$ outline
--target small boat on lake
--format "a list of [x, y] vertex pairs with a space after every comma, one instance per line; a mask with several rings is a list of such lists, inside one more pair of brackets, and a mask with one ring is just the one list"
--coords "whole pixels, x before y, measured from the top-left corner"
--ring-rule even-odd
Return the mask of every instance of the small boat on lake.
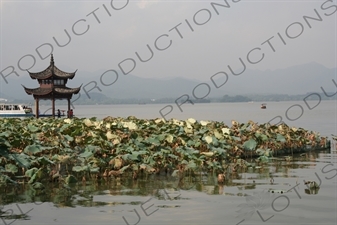
[[22, 104], [10, 103], [0, 103], [0, 117], [28, 117], [35, 116], [31, 107], [27, 105]]

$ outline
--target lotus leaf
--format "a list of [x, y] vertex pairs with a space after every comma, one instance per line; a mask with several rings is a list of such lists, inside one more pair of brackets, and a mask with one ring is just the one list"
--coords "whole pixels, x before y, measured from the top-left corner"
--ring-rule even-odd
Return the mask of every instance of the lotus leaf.
[[193, 140], [188, 140], [186, 144], [188, 145], [186, 146], [193, 146], [197, 143]]
[[206, 155], [204, 156], [210, 157], [214, 155], [214, 152], [201, 152], [203, 153], [199, 153], [204, 155]]
[[120, 144], [120, 140], [118, 139], [114, 139], [112, 143], [115, 145], [116, 145]]
[[265, 154], [266, 150], [262, 149], [258, 149], [257, 148], [256, 153], [261, 156]]
[[201, 142], [199, 141], [193, 143], [196, 143], [193, 145], [196, 149], [197, 148], [201, 145]]
[[179, 174], [179, 170], [174, 170], [171, 175], [173, 177], [177, 177]]
[[111, 123], [107, 122], [105, 125], [106, 130], [107, 129], [111, 129], [112, 125]]
[[185, 127], [183, 128], [186, 134], [192, 134], [193, 132], [193, 128], [191, 127]]
[[8, 172], [15, 174], [17, 171], [18, 173], [18, 167], [16, 165], [10, 164], [6, 164], [5, 166], [5, 170]]
[[185, 125], [184, 124], [184, 122], [176, 119], [172, 119], [172, 121], [171, 122], [176, 125], [181, 126]]
[[75, 143], [77, 144], [81, 144], [83, 140], [83, 137], [82, 136], [79, 136], [75, 137]]
[[176, 138], [178, 139], [178, 143], [180, 141], [182, 146], [185, 146], [186, 145], [186, 141], [181, 137]]
[[123, 172], [131, 166], [129, 165], [123, 167], [118, 171]]
[[200, 153], [198, 152], [200, 151], [193, 148], [187, 147], [183, 147], [181, 152], [182, 152], [186, 155], [192, 155]]
[[65, 122], [63, 123], [70, 124], [72, 123], [72, 120], [68, 118], [63, 120]]
[[168, 135], [164, 134], [159, 134], [157, 137], [157, 139], [161, 142], [166, 139], [166, 136]]
[[77, 179], [72, 175], [68, 175], [65, 179], [65, 183], [68, 184], [76, 183], [77, 181]]
[[88, 134], [88, 136], [95, 138], [99, 137], [98, 136], [94, 131], [89, 131]]
[[111, 133], [111, 131], [108, 131], [106, 134], [108, 140], [115, 139], [119, 138], [119, 136]]
[[223, 137], [222, 133], [221, 135], [217, 130], [214, 130], [214, 136], [218, 139], [224, 138]]
[[187, 118], [187, 122], [190, 124], [195, 124], [196, 122], [197, 121], [193, 118], [189, 118], [188, 120]]
[[216, 152], [218, 156], [219, 155], [225, 156], [227, 152], [226, 150], [219, 148], [214, 148], [212, 150], [215, 154]]
[[100, 169], [99, 167], [90, 167], [90, 172], [93, 173], [98, 173]]
[[39, 128], [38, 127], [31, 124], [28, 124], [27, 127], [30, 132], [35, 132], [39, 131]]
[[123, 157], [122, 155], [123, 160], [139, 161], [140, 161], [140, 155], [136, 152], [135, 152], [131, 154], [125, 154]]
[[255, 133], [255, 137], [259, 138], [262, 142], [263, 140], [263, 142], [268, 141], [268, 136], [264, 134], [259, 133]]
[[135, 146], [139, 149], [145, 148], [147, 146], [143, 143], [139, 141], [144, 141], [141, 139], [137, 140], [134, 141]]
[[41, 153], [43, 150], [42, 146], [38, 145], [28, 145], [24, 150], [25, 153], [32, 155], [39, 153]]
[[39, 182], [36, 182], [32, 184], [32, 187], [35, 189], [44, 189], [45, 188], [43, 184]]
[[9, 183], [16, 185], [18, 184], [16, 181], [12, 180], [9, 176], [1, 174], [0, 175], [0, 184], [2, 183], [6, 184]]
[[200, 129], [197, 133], [202, 135], [208, 132], [209, 132], [209, 130], [204, 128]]
[[240, 142], [241, 140], [241, 138], [240, 137], [232, 136], [231, 135], [231, 139], [233, 139], [235, 141]]
[[77, 172], [88, 171], [89, 169], [89, 167], [87, 166], [73, 166], [72, 169], [72, 171]]
[[234, 120], [230, 121], [232, 122], [232, 126], [238, 126], [240, 124], [236, 121]]
[[269, 162], [269, 158], [265, 155], [260, 156], [258, 159], [260, 162], [266, 163]]
[[61, 163], [68, 163], [70, 161], [71, 157], [72, 156], [66, 155], [60, 155], [57, 157], [57, 161], [59, 161]]
[[85, 158], [89, 158], [93, 156], [95, 154], [93, 152], [89, 150], [85, 150], [84, 152], [79, 155], [79, 157]]
[[169, 143], [172, 143], [174, 138], [172, 135], [167, 135], [165, 140]]
[[[8, 131], [4, 131], [6, 132], [1, 132], [0, 135], [0, 137], [6, 137], [7, 138], [12, 134]], [[4, 140], [4, 139], [3, 138], [3, 140]]]
[[147, 165], [145, 164], [141, 164], [139, 167], [140, 169], [145, 170], [147, 167]]
[[130, 130], [137, 130], [138, 128], [138, 126], [133, 122], [123, 122], [122, 125], [123, 123], [123, 127], [128, 128]]
[[286, 142], [286, 140], [283, 135], [279, 134], [277, 134], [277, 138], [276, 136], [277, 141], [284, 142]]
[[135, 151], [135, 150], [132, 146], [128, 146], [125, 150], [126, 152], [130, 152], [131, 153]]
[[30, 179], [38, 170], [38, 168], [34, 167], [30, 169], [25, 172], [25, 176], [29, 177]]
[[41, 179], [43, 172], [42, 173], [42, 168], [40, 168], [30, 177], [31, 179], [27, 182], [30, 184], [32, 184], [38, 180]]
[[90, 119], [84, 119], [83, 122], [87, 127], [90, 127], [94, 125]]
[[187, 165], [188, 163], [188, 161], [184, 160], [180, 163], [183, 165]]
[[192, 161], [189, 161], [187, 165], [187, 169], [192, 169], [192, 170], [197, 168], [197, 166], [195, 162], [193, 161], [195, 160], [190, 160]]
[[207, 136], [203, 138], [205, 139], [204, 140], [209, 144], [213, 142], [213, 138], [211, 136]]
[[157, 138], [150, 137], [146, 139], [146, 142], [154, 145], [158, 145], [156, 146], [160, 145], [160, 140], [156, 137]]
[[206, 126], [211, 122], [207, 121], [202, 121], [204, 120], [200, 121], [200, 123], [202, 126]]
[[211, 161], [207, 161], [208, 168], [213, 169], [222, 169], [221, 164], [220, 166], [219, 162], [215, 161], [209, 162]]
[[75, 139], [74, 138], [68, 135], [64, 135], [63, 137], [68, 141], [71, 142]]
[[185, 127], [189, 129], [190, 129], [194, 130], [193, 129], [192, 123], [191, 125], [187, 120], [185, 126]]
[[218, 146], [219, 144], [219, 143], [216, 137], [214, 135], [212, 138], [212, 145], [214, 146]]
[[44, 156], [40, 157], [36, 160], [42, 165], [53, 164], [54, 164], [54, 162], [50, 160], [46, 157]]
[[274, 152], [272, 150], [268, 148], [268, 150], [267, 148], [264, 155], [268, 157], [272, 156], [272, 152]]
[[178, 159], [178, 156], [177, 156], [173, 154], [168, 154], [169, 157], [174, 159]]
[[156, 124], [162, 123], [165, 123], [165, 120], [163, 118], [159, 118], [154, 121]]
[[29, 156], [24, 154], [25, 153], [22, 153], [18, 154], [12, 154], [10, 155], [20, 166], [25, 168], [29, 168], [31, 164], [29, 160], [30, 160]]
[[229, 135], [230, 133], [230, 129], [228, 128], [223, 128], [221, 129], [223, 134], [225, 135]]
[[137, 139], [139, 136], [136, 132], [132, 132], [130, 135], [131, 138], [133, 139]]
[[249, 141], [244, 142], [243, 147], [247, 150], [253, 151], [256, 147], [257, 146], [257, 142], [253, 139], [252, 138], [248, 140]]
[[154, 157], [159, 156], [164, 156], [162, 155], [167, 154], [171, 152], [172, 151], [162, 148], [161, 147], [160, 151], [153, 154]]
[[113, 159], [113, 163], [110, 163], [113, 165], [114, 169], [120, 169], [122, 167], [123, 163], [122, 159], [118, 158], [114, 158], [116, 159]]

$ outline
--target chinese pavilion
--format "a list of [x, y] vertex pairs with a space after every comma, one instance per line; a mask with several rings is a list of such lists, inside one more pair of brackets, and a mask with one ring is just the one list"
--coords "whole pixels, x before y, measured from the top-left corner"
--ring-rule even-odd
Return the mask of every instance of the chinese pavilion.
[[82, 87], [74, 88], [69, 88], [65, 86], [68, 80], [69, 79], [73, 79], [77, 70], [73, 73], [69, 73], [59, 70], [54, 64], [54, 59], [51, 53], [51, 59], [49, 67], [42, 71], [36, 73], [32, 73], [28, 71], [31, 78], [33, 79], [37, 79], [41, 87], [35, 88], [27, 88], [22, 85], [28, 95], [33, 95], [35, 102], [35, 108], [36, 118], [40, 117], [39, 116], [39, 100], [52, 100], [52, 116], [55, 117], [55, 100], [61, 99], [67, 99], [68, 103], [68, 112], [70, 112], [70, 100], [73, 94], [78, 94], [81, 88]]

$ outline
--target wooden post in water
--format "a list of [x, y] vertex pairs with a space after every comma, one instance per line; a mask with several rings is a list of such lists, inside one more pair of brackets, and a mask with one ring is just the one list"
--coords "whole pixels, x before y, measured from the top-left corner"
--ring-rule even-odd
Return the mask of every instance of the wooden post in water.
[[52, 117], [55, 118], [55, 99], [53, 96], [52, 101]]
[[35, 98], [35, 113], [36, 113], [35, 117], [38, 118], [39, 118], [39, 99], [37, 98]]
[[68, 112], [67, 110], [68, 114], [67, 112], [67, 117], [70, 118], [70, 98], [66, 99], [68, 100]]

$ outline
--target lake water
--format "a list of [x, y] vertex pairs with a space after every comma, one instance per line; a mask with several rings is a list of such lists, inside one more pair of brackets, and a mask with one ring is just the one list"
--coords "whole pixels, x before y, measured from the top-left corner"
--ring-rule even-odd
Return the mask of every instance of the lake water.
[[[1, 217], [0, 223], [17, 225], [40, 224], [125, 224], [152, 225], [180, 224], [184, 225], [219, 224], [317, 224], [335, 225], [337, 221], [336, 213], [337, 209], [337, 153], [333, 144], [331, 151], [311, 152], [305, 155], [295, 157], [293, 161], [286, 161], [281, 158], [275, 159], [266, 166], [228, 177], [224, 185], [218, 185], [215, 176], [205, 174], [196, 180], [185, 179], [183, 184], [171, 177], [152, 175], [144, 179], [132, 180], [103, 180], [85, 184], [79, 183], [71, 191], [60, 187], [51, 187], [47, 189], [48, 197], [33, 199], [34, 193], [28, 188], [9, 193], [1, 194], [2, 202], [6, 204], [0, 208], [3, 212], [28, 215], [18, 219], [7, 217]], [[167, 118], [187, 119], [191, 117], [200, 120], [212, 120], [223, 121], [229, 125], [233, 119], [243, 123], [251, 120], [261, 123], [267, 122], [277, 116], [281, 116], [288, 125], [299, 127], [320, 132], [323, 135], [329, 136], [336, 133], [336, 101], [322, 101], [316, 108], [309, 110], [304, 102], [268, 102], [266, 110], [260, 109], [260, 103], [219, 103], [187, 105], [182, 105], [183, 113], [175, 105], [172, 112]], [[158, 111], [167, 105], [113, 105], [75, 106], [74, 112], [77, 117], [94, 117], [103, 118], [107, 116], [120, 117], [135, 116], [139, 118], [154, 118], [161, 117]], [[303, 114], [298, 120], [290, 121], [285, 116], [287, 109], [297, 103], [303, 107]], [[300, 107], [295, 106], [287, 112], [290, 119], [297, 117], [301, 114]], [[312, 180], [320, 184], [320, 188], [316, 190], [311, 190], [304, 184], [304, 180]], [[272, 189], [279, 193], [267, 192]], [[37, 203], [31, 203], [34, 199]]]
[[[290, 126], [301, 127], [319, 132], [326, 137], [332, 134], [337, 134], [337, 102], [333, 100], [331, 101], [321, 101], [318, 105], [318, 101], [308, 101], [307, 103], [312, 109], [310, 110], [304, 101], [267, 102], [267, 109], [260, 109], [261, 103], [216, 103], [192, 104], [186, 103], [181, 106], [181, 110], [174, 104], [157, 104], [135, 105], [74, 105], [74, 114], [78, 117], [96, 117], [100, 119], [108, 116], [119, 117], [135, 116], [138, 118], [150, 119], [157, 118], [162, 118], [161, 111], [163, 115], [168, 114], [164, 117], [167, 119], [174, 118], [184, 120], [190, 118], [194, 118], [198, 120], [205, 120], [222, 121], [231, 126], [231, 121], [234, 120], [244, 123], [250, 120], [260, 123], [265, 123], [270, 121], [274, 123], [280, 122], [280, 118]], [[40, 113], [49, 112], [50, 106], [40, 106]], [[59, 105], [60, 109], [66, 109], [66, 105]], [[170, 107], [166, 107], [171, 105], [174, 110], [170, 113]], [[317, 106], [313, 108], [316, 104]]]

